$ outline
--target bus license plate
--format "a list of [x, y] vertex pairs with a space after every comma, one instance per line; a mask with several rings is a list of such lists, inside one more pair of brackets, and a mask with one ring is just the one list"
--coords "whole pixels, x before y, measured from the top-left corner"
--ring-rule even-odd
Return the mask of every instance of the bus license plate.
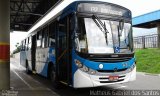
[[109, 76], [109, 81], [117, 81], [119, 78], [119, 76]]

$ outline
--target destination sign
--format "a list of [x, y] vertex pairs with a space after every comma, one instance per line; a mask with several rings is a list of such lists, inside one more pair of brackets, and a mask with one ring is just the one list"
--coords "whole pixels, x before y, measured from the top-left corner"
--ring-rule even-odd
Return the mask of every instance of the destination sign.
[[126, 9], [125, 11], [125, 9], [114, 5], [114, 6], [110, 4], [101, 4], [87, 3], [82, 3], [78, 5], [78, 7], [77, 11], [80, 12], [96, 13], [106, 14], [110, 15], [114, 15], [125, 16], [130, 17], [130, 12]]

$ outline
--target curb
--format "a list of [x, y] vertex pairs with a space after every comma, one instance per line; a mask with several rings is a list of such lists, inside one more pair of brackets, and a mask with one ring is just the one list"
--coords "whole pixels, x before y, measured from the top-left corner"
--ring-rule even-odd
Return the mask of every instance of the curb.
[[155, 74], [142, 72], [136, 72], [143, 75], [145, 75], [156, 76], [160, 76], [160, 74]]
[[145, 73], [145, 75], [156, 76], [160, 76], [160, 74], [155, 74], [149, 73]]

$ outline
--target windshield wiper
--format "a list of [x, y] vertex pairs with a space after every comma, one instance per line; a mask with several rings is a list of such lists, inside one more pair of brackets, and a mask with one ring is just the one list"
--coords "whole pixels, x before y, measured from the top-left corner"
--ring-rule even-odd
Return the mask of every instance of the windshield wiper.
[[[92, 18], [95, 23], [98, 27], [105, 35], [107, 46], [108, 44], [108, 38], [107, 33], [109, 33], [109, 31], [107, 30], [105, 22], [104, 21], [104, 25], [103, 22], [99, 19], [100, 18], [95, 15], [92, 15]], [[103, 30], [104, 30], [104, 31], [103, 32]]]
[[[119, 43], [119, 47], [121, 45], [120, 42], [121, 44], [120, 36], [121, 38], [124, 27], [124, 19], [122, 19], [119, 21], [119, 25], [117, 26], [118, 28], [118, 33]], [[126, 44], [126, 41], [125, 42]]]
[[102, 32], [103, 32], [103, 28], [104, 29], [102, 21], [98, 19], [95, 15], [92, 15], [92, 18], [95, 23]]
[[119, 22], [119, 28], [118, 26], [119, 34], [121, 37], [124, 27], [124, 19], [121, 19]]

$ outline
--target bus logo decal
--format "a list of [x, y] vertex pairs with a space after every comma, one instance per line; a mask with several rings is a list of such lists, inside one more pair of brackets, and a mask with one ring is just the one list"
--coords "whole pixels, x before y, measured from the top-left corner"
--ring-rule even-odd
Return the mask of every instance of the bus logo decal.
[[103, 69], [103, 64], [100, 64], [99, 67], [101, 69]]

